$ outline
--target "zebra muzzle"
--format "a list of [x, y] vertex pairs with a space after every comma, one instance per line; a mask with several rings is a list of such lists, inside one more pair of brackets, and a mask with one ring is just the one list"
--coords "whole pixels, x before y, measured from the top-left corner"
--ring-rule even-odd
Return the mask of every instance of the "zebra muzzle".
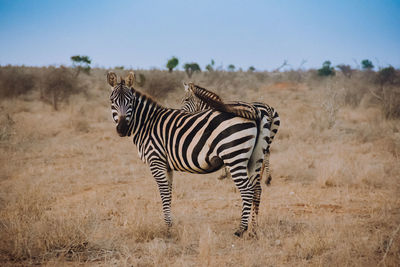
[[127, 121], [125, 116], [121, 116], [118, 121], [118, 123], [116, 127], [116, 130], [120, 137], [122, 137], [126, 136], [129, 128], [128, 121]]

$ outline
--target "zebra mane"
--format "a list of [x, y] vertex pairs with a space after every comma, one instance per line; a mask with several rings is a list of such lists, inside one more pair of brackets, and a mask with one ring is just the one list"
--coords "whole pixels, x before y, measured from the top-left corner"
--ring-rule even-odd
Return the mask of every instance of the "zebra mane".
[[233, 103], [225, 104], [219, 96], [213, 92], [201, 87], [196, 85], [192, 83], [189, 83], [189, 88], [192, 93], [201, 101], [205, 103], [213, 109], [220, 111], [234, 114], [241, 117], [253, 120], [258, 120], [260, 117], [259, 112], [253, 106], [249, 105], [241, 105], [239, 106]]
[[196, 85], [192, 83], [189, 83], [189, 89], [194, 95], [196, 97], [201, 101], [205, 103], [212, 108], [223, 112], [229, 112], [226, 105], [224, 103], [220, 97], [216, 94], [206, 89]]

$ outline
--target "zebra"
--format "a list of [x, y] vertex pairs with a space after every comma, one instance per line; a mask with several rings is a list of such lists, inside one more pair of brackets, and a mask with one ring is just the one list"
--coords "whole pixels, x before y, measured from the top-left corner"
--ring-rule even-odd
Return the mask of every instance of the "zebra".
[[[263, 138], [267, 143], [267, 144], [263, 151], [265, 155], [260, 175], [260, 179], [262, 179], [265, 170], [267, 178], [264, 183], [269, 186], [272, 179], [269, 163], [270, 151], [270, 146], [278, 130], [280, 123], [280, 119], [276, 110], [268, 105], [263, 103], [257, 102], [248, 103], [240, 101], [232, 101], [224, 103], [229, 107], [244, 110], [253, 114], [260, 113], [262, 117], [266, 117], [268, 123], [261, 126], [264, 128], [270, 128], [270, 131], [262, 131], [261, 134], [264, 134]], [[216, 94], [206, 89], [192, 83], [187, 84], [183, 83], [186, 93], [182, 100], [182, 105], [181, 109], [191, 112], [196, 112], [210, 108], [210, 101], [222, 102], [222, 99]], [[224, 167], [223, 173], [218, 179], [225, 179], [230, 173]]]
[[233, 111], [224, 110], [224, 106], [221, 102], [218, 108], [191, 113], [182, 110], [163, 107], [150, 97], [134, 88], [135, 77], [132, 71], [125, 79], [121, 77], [118, 83], [116, 73], [110, 72], [107, 75], [107, 81], [112, 90], [110, 97], [112, 116], [116, 126], [116, 130], [120, 137], [132, 136], [140, 157], [149, 167], [158, 187], [162, 202], [164, 220], [168, 228], [172, 227], [171, 206], [171, 200], [173, 176], [173, 171], [178, 171], [203, 174], [218, 171], [223, 165], [227, 166], [234, 182], [240, 193], [242, 201], [242, 208], [240, 225], [234, 234], [241, 237], [248, 228], [248, 223], [251, 210], [253, 210], [252, 223], [254, 230], [259, 209], [261, 191], [260, 178], [259, 174], [263, 160], [263, 151], [258, 142], [260, 122], [239, 116]]

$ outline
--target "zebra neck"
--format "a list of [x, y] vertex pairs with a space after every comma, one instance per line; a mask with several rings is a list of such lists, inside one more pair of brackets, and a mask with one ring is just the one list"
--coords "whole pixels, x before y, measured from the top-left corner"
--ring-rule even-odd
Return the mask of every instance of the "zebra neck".
[[133, 142], [137, 145], [143, 144], [145, 139], [148, 135], [150, 128], [153, 124], [156, 115], [160, 112], [165, 109], [165, 108], [160, 105], [155, 101], [149, 97], [136, 91], [135, 96], [133, 100], [133, 104], [132, 119], [131, 119], [128, 132], [133, 136]]

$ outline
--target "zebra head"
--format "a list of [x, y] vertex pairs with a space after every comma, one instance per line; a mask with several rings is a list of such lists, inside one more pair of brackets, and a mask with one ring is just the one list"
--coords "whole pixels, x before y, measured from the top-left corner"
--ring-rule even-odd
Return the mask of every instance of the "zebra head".
[[130, 122], [132, 118], [134, 98], [134, 91], [133, 86], [135, 79], [134, 73], [132, 71], [124, 80], [121, 76], [119, 84], [117, 81], [117, 75], [110, 71], [107, 75], [107, 80], [112, 88], [111, 96], [110, 96], [112, 115], [113, 119], [117, 125], [116, 128], [118, 134], [122, 137], [128, 135], [129, 127]]
[[197, 110], [198, 100], [194, 95], [191, 89], [191, 87], [192, 83], [186, 84], [184, 81], [183, 83], [185, 90], [185, 95], [182, 100], [181, 105], [182, 103], [182, 108], [180, 109], [190, 112], [195, 112], [199, 110]]

